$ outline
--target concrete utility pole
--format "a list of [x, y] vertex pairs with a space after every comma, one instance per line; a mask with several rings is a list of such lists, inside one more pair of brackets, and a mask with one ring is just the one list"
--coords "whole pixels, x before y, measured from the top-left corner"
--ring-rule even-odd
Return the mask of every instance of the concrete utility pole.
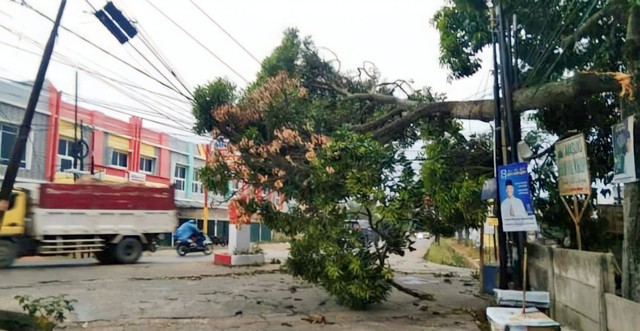
[[[513, 69], [510, 33], [507, 32], [507, 24], [504, 15], [502, 1], [499, 1], [496, 8], [496, 13], [498, 42], [500, 46], [500, 67], [502, 82], [502, 95], [504, 99], [504, 107], [506, 118], [506, 123], [507, 143], [509, 147], [509, 151], [508, 155], [503, 155], [504, 160], [509, 160], [505, 163], [518, 163], [517, 144], [520, 139], [520, 125], [519, 114], [515, 114], [513, 108], [513, 83], [515, 79], [515, 73]], [[523, 267], [522, 262], [526, 237], [524, 232], [517, 232], [512, 234], [512, 239], [516, 247], [516, 253], [512, 256], [514, 275], [514, 282], [517, 287], [526, 286], [526, 284], [521, 284]], [[502, 246], [506, 249], [508, 247]], [[514, 25], [516, 20], [514, 19]]]
[[15, 145], [13, 147], [9, 163], [6, 170], [0, 191], [0, 230], [3, 223], [5, 211], [8, 210], [10, 197], [13, 189], [19, 168], [21, 156], [25, 153], [27, 139], [31, 129], [31, 125], [35, 112], [36, 107], [44, 81], [46, 73], [54, 47], [58, 29], [66, 4], [66, 0], [62, 0], [57, 15], [56, 19], [44, 52], [28, 103]]

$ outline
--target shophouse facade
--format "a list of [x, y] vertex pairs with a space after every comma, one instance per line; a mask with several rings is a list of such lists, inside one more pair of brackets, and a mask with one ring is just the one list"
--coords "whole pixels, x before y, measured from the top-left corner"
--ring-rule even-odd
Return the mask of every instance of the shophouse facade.
[[[228, 203], [224, 197], [206, 193], [197, 171], [206, 164], [209, 146], [196, 143], [144, 127], [142, 118], [132, 116], [126, 121], [109, 116], [102, 112], [82, 107], [77, 107], [77, 124], [75, 104], [63, 100], [63, 94], [47, 81], [41, 93], [28, 143], [17, 178], [17, 183], [41, 183], [45, 182], [72, 183], [76, 180], [74, 174], [90, 174], [104, 182], [119, 183], [134, 182], [153, 187], [174, 186], [180, 222], [196, 218], [201, 228], [205, 228], [209, 235], [227, 236], [229, 221]], [[20, 82], [0, 80], [0, 173], [4, 174], [12, 147], [17, 137], [17, 130], [22, 120], [32, 86], [30, 82]], [[264, 241], [272, 239], [271, 231], [259, 222], [252, 225], [252, 241]], [[73, 142], [80, 138], [86, 150], [86, 157], [74, 165]], [[204, 222], [204, 214], [208, 214], [208, 222]]]

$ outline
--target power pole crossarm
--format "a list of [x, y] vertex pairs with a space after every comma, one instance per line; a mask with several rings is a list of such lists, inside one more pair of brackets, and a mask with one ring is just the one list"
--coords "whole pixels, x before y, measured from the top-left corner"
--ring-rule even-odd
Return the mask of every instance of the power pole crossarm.
[[22, 124], [21, 124], [16, 142], [13, 148], [0, 190], [0, 228], [1, 230], [5, 212], [9, 206], [9, 200], [14, 186], [20, 163], [21, 156], [24, 154], [28, 137], [31, 129], [31, 125], [35, 112], [36, 107], [44, 81], [47, 70], [53, 50], [58, 30], [64, 9], [66, 5], [66, 0], [62, 0], [49, 39], [45, 48], [44, 52], [27, 106]]

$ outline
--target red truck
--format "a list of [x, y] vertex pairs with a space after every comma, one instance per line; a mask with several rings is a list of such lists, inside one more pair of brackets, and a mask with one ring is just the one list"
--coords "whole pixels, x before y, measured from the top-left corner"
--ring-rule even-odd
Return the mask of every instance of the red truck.
[[155, 251], [155, 243], [159, 236], [174, 231], [178, 223], [173, 187], [157, 188], [129, 185], [81, 184], [56, 184], [50, 183], [16, 188], [11, 196], [9, 208], [5, 215], [0, 233], [0, 268], [9, 267], [16, 258], [24, 256], [37, 256], [69, 255], [77, 253], [92, 253], [103, 264], [137, 262], [144, 251]]

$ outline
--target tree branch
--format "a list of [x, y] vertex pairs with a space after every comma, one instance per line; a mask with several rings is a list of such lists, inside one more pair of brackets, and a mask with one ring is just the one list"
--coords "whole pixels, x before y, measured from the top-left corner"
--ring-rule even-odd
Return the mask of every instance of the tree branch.
[[566, 36], [562, 38], [562, 43], [563, 47], [570, 46], [580, 39], [585, 33], [588, 30], [594, 25], [598, 23], [598, 21], [610, 13], [612, 13], [616, 7], [625, 3], [625, 0], [610, 0], [599, 10], [591, 16], [575, 31], [570, 35]]
[[[423, 104], [411, 100], [395, 98], [394, 96], [364, 93], [350, 94], [346, 92], [345, 98], [365, 100], [387, 104], [394, 104], [411, 109], [406, 115], [399, 118], [384, 117], [354, 128], [357, 132], [373, 132], [374, 137], [384, 143], [390, 141], [413, 124], [430, 116], [441, 114], [461, 119], [478, 120], [486, 122], [493, 120], [494, 110], [493, 100], [457, 101], [438, 102]], [[600, 93], [617, 92], [621, 91], [621, 85], [615, 78], [616, 73], [578, 72], [573, 77], [557, 82], [552, 82], [537, 86], [521, 89], [514, 92], [514, 110], [519, 113], [528, 110], [545, 108], [560, 104], [570, 104], [579, 98]], [[382, 118], [386, 118], [387, 122], [383, 123]]]
[[409, 288], [403, 286], [393, 280], [389, 280], [390, 284], [395, 288], [404, 293], [420, 299], [425, 300], [434, 301], [434, 295], [430, 293], [420, 293]]

